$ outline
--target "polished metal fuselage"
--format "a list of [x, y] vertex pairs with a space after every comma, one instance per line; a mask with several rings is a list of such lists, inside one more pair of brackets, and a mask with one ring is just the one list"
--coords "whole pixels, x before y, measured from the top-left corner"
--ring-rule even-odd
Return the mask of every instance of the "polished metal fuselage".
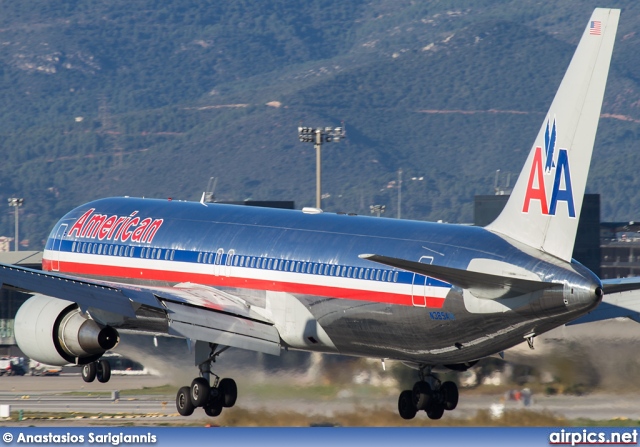
[[[310, 317], [328, 336], [330, 344], [319, 340], [282, 343], [290, 348], [378, 358], [387, 358], [429, 365], [463, 363], [492, 355], [522, 342], [525, 337], [538, 335], [585, 314], [599, 303], [600, 280], [589, 270], [577, 262], [568, 263], [479, 227], [333, 214], [306, 214], [299, 211], [279, 210], [226, 205], [124, 198], [98, 200], [68, 213], [53, 229], [45, 253], [45, 265], [58, 259], [61, 272], [150, 285], [170, 285], [185, 281], [200, 282], [223, 289], [268, 313], [269, 303], [285, 294], [302, 304]], [[108, 245], [126, 245], [157, 250], [166, 257], [175, 252], [176, 268], [185, 275], [176, 281], [176, 271], [145, 270], [155, 260], [141, 258], [128, 272], [108, 267], [100, 268], [101, 258], [93, 253], [90, 258], [78, 247], [101, 242], [77, 235], [59, 240], [61, 224], [70, 226], [90, 208], [106, 215], [137, 215], [161, 219], [163, 223], [151, 245], [110, 240]], [[411, 296], [418, 284], [425, 284], [425, 277], [359, 258], [365, 252], [414, 261], [428, 259], [429, 263], [462, 270], [486, 264], [494, 275], [525, 275], [527, 279], [555, 284], [549, 288], [510, 298], [488, 298], [481, 294], [435, 280], [433, 287], [442, 292], [444, 299], [434, 308]], [[357, 278], [350, 281], [333, 273], [327, 266], [367, 270], [374, 269], [399, 274], [395, 287], [407, 296], [406, 302], [381, 298], [373, 291], [378, 283]], [[285, 261], [307, 265], [310, 273], [298, 281], [283, 266]], [[236, 256], [247, 257], [247, 267], [239, 267]], [[199, 269], [197, 279], [189, 276], [189, 265]], [[306, 278], [313, 278], [314, 288], [304, 283]], [[248, 266], [250, 259], [258, 259], [257, 265]], [[330, 292], [332, 288], [341, 292], [335, 297]], [[213, 262], [206, 254], [219, 255]]]

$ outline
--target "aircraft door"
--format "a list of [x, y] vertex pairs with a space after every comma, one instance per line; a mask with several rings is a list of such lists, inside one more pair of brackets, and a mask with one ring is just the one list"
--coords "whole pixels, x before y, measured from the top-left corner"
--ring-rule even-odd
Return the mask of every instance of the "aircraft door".
[[[426, 294], [427, 276], [421, 275], [414, 273], [413, 277], [412, 288], [412, 302], [415, 307], [426, 307]], [[433, 256], [422, 256], [419, 260], [420, 263], [428, 264], [432, 264], [433, 260]]]
[[228, 251], [224, 268], [224, 276], [229, 277], [232, 265], [234, 254], [235, 256], [235, 251], [236, 250], [232, 249]]
[[58, 230], [54, 239], [53, 251], [54, 251], [53, 255], [52, 264], [52, 271], [59, 271], [59, 266], [61, 243], [63, 238], [66, 233], [67, 227], [68, 229], [68, 224], [61, 224]]
[[214, 275], [216, 276], [220, 276], [224, 267], [222, 264], [222, 259], [224, 254], [224, 250], [221, 248], [217, 250], [217, 251], [214, 262]]

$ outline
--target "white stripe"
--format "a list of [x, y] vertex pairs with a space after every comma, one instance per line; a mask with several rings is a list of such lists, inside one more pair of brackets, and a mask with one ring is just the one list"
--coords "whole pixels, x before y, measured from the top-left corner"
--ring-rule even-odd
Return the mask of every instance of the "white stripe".
[[253, 268], [186, 262], [151, 259], [132, 257], [68, 252], [54, 252], [50, 250], [44, 250], [43, 259], [53, 260], [58, 253], [60, 262], [66, 262], [88, 264], [99, 266], [119, 267], [161, 271], [169, 271], [190, 274], [198, 274], [225, 277], [227, 275], [214, 275], [214, 266], [221, 272], [228, 271], [231, 278], [292, 283], [304, 285], [322, 286], [353, 290], [398, 294], [410, 296], [414, 293], [420, 297], [426, 296], [428, 297], [445, 298], [449, 291], [450, 287], [427, 286], [378, 281], [314, 274], [310, 274]]

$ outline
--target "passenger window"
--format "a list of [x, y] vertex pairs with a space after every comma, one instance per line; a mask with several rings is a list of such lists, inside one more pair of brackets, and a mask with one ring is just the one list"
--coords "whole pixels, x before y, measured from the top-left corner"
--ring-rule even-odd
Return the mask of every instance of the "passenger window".
[[385, 269], [382, 273], [382, 281], [385, 282], [386, 282], [387, 275], [387, 271]]
[[393, 282], [397, 282], [398, 278], [398, 273], [397, 270], [394, 274], [393, 278]]
[[334, 276], [336, 270], [336, 266], [335, 265], [331, 265], [330, 270], [330, 275], [333, 276]]
[[380, 280], [381, 272], [380, 270], [376, 269], [376, 278], [375, 276], [376, 281], [379, 281]]
[[173, 250], [171, 251], [170, 260], [172, 260], [173, 262], [174, 258], [175, 250]]
[[352, 271], [353, 271], [352, 267], [349, 267], [348, 270], [347, 277], [351, 278], [352, 276]]
[[72, 244], [72, 250], [70, 251], [75, 252], [77, 243], [74, 241]]
[[314, 263], [313, 268], [313, 274], [317, 274], [318, 270], [318, 265]]
[[270, 270], [272, 269], [272, 265], [273, 261], [272, 259], [269, 259], [267, 268]]
[[198, 254], [197, 262], [200, 263], [202, 259], [202, 254], [200, 251]]

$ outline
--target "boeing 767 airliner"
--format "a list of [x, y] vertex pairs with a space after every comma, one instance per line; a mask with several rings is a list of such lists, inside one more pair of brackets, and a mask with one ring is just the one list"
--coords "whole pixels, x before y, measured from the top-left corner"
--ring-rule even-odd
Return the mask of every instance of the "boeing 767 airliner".
[[400, 361], [418, 370], [416, 386], [399, 394], [399, 416], [411, 420], [421, 409], [434, 420], [458, 405], [458, 389], [452, 381], [441, 382], [433, 372], [435, 366], [463, 370], [479, 360], [507, 349], [574, 320], [596, 309], [606, 292], [620, 293], [638, 287], [634, 284], [603, 284], [598, 277], [571, 257], [619, 18], [619, 9], [594, 10], [503, 213], [486, 228], [456, 225], [311, 212], [128, 197], [97, 200], [70, 211], [54, 226], [43, 253], [43, 272], [5, 265], [0, 266], [2, 286], [34, 294], [18, 311], [14, 328], [17, 341], [24, 354], [43, 363], [83, 365], [83, 379], [107, 381], [111, 372], [101, 355], [116, 345], [121, 331], [180, 337], [194, 341], [198, 377], [177, 392], [176, 403], [180, 415], [190, 415], [198, 406], [213, 417], [236, 402], [237, 390], [234, 379], [220, 379], [212, 370], [213, 362], [228, 346], [277, 355], [284, 348]]

